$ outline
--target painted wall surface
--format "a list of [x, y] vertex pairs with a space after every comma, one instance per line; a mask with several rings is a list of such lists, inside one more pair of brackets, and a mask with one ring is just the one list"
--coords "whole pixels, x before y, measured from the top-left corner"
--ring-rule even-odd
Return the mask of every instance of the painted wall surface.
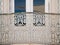
[[1, 8], [0, 12], [3, 13], [14, 13], [15, 12], [14, 9], [14, 0], [1, 0], [0, 10]]
[[[2, 15], [0, 16], [1, 18], [0, 21], [2, 21], [0, 22], [1, 25], [0, 27], [2, 26], [2, 28], [0, 28], [1, 29], [0, 31], [2, 30], [1, 35], [2, 35], [2, 43], [50, 43], [51, 42], [51, 33], [50, 33], [50, 30], [48, 30], [49, 27], [48, 27], [49, 25], [48, 22], [46, 21], [46, 26], [33, 26], [33, 15], [32, 14], [26, 14], [26, 26], [16, 26], [14, 25], [14, 15], [7, 15], [7, 16], [6, 15]], [[46, 18], [47, 19], [47, 18]], [[4, 19], [4, 20], [3, 20]], [[2, 23], [1, 23], [2, 22]]]
[[2, 0], [1, 3], [1, 13], [9, 13], [9, 0]]
[[[45, 15], [45, 25], [43, 26], [34, 26], [33, 23], [33, 14], [26, 14], [26, 26], [15, 26], [14, 23], [14, 14], [12, 15], [0, 15], [0, 43], [6, 43], [4, 44], [11, 43], [44, 43], [48, 44], [53, 43], [51, 44], [58, 43], [59, 43], [59, 41], [57, 37], [58, 27], [59, 25], [56, 25], [59, 23], [60, 24], [60, 18], [59, 20], [60, 16], [59, 14], [59, 16], [57, 15]], [[46, 8], [49, 8], [49, 10], [47, 9], [47, 12], [51, 13], [50, 12], [54, 13], [58, 12], [57, 8], [57, 0], [55, 0], [56, 2], [52, 1], [52, 3], [51, 2], [50, 0], [49, 3], [51, 3], [50, 6], [50, 8], [48, 7]], [[6, 10], [9, 10], [8, 5], [6, 9], [5, 7], [3, 12], [10, 12]], [[4, 3], [4, 8], [7, 4], [10, 5], [8, 4], [9, 0], [6, 4], [4, 0], [5, 5]], [[56, 6], [53, 5], [55, 5], [56, 3]], [[7, 1], [8, 0], [6, 0], [6, 1]], [[54, 6], [54, 7], [53, 8], [53, 6]], [[53, 3], [54, 2], [54, 4]]]
[[[15, 26], [14, 23], [14, 15], [1, 15], [0, 18], [0, 33], [1, 33], [0, 37], [1, 35], [0, 39], [0, 43], [7, 43], [5, 44], [10, 43], [38, 43], [38, 44], [42, 43], [46, 44], [44, 43], [48, 44], [53, 43], [58, 43], [57, 40], [58, 42], [57, 34], [58, 33], [53, 31], [58, 31], [58, 26], [57, 28], [58, 24], [57, 26], [58, 20], [58, 15], [52, 15], [55, 17], [53, 17], [50, 15], [51, 16], [45, 15], [46, 16], [45, 21], [45, 26], [34, 26], [33, 23], [33, 14], [26, 14], [26, 26]], [[57, 39], [56, 41], [54, 40]], [[47, 21], [46, 22], [46, 20], [47, 20]], [[52, 37], [52, 35], [53, 35], [53, 36]]]

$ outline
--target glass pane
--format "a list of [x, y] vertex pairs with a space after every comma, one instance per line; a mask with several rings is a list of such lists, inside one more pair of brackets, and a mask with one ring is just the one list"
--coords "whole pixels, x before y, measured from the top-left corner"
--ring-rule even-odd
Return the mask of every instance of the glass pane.
[[25, 6], [25, 4], [26, 0], [15, 0], [15, 12], [25, 12], [26, 11]]
[[45, 12], [45, 0], [34, 0], [33, 3], [34, 7], [33, 5], [34, 12]]

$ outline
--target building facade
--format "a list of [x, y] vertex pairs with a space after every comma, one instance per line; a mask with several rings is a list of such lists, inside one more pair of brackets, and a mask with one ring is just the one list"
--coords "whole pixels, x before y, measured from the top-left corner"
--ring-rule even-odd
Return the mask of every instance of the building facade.
[[[48, 14], [34, 13], [36, 12], [32, 13], [27, 13], [21, 12], [23, 13], [18, 13], [10, 15], [0, 15], [0, 43], [2, 44], [6, 44], [11, 43], [12, 44], [19, 43], [17, 44], [21, 43], [19, 44], [24, 43], [30, 43], [28, 44], [34, 43], [48, 45], [52, 44], [56, 44], [56, 45], [60, 43], [60, 39], [59, 38], [60, 34], [59, 30], [60, 32], [60, 15], [56, 14], [60, 12], [59, 9], [60, 11], [60, 5], [59, 7], [60, 2], [59, 4], [60, 1], [58, 0], [45, 0], [45, 13], [51, 13], [53, 14]], [[14, 0], [1, 0], [0, 4], [1, 8], [0, 9], [0, 13], [14, 13]], [[33, 12], [33, 0], [26, 0], [26, 12]]]

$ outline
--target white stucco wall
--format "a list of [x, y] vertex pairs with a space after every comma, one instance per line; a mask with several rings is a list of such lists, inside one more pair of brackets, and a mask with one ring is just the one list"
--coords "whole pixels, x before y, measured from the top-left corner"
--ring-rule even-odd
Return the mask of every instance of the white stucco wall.
[[26, 12], [33, 12], [33, 0], [26, 0]]
[[[55, 36], [56, 32], [53, 31], [57, 31], [57, 27], [56, 27], [58, 22], [58, 15], [45, 15], [45, 26], [35, 26], [33, 25], [33, 14], [26, 14], [26, 26], [16, 26], [14, 25], [14, 15], [0, 15], [0, 35], [1, 37], [0, 37], [0, 41], [1, 43], [52, 43], [53, 42], [53, 43], [56, 43], [56, 40], [55, 40], [56, 38], [54, 38], [54, 37], [56, 37], [56, 35]], [[48, 12], [51, 13], [52, 12], [52, 13], [57, 13], [59, 11], [57, 10], [57, 0], [55, 0], [56, 2], [52, 1], [52, 3], [50, 4], [50, 10], [47, 9], [47, 8], [49, 8], [48, 6], [45, 10], [46, 10], [46, 12]], [[27, 8], [28, 11], [27, 12], [32, 12], [32, 10], [33, 8], [31, 7], [32, 9], [30, 10], [30, 6], [33, 6], [31, 5], [29, 6], [29, 8]], [[4, 9], [4, 11], [6, 13], [6, 12], [9, 12], [8, 10], [10, 9], [8, 7]], [[8, 4], [8, 2], [6, 4], [5, 1], [4, 2], [5, 4], [4, 4], [4, 8]], [[52, 33], [54, 33], [53, 39], [51, 39], [52, 38], [51, 35]], [[53, 2], [55, 3], [53, 4]], [[48, 5], [46, 5], [47, 7]], [[55, 4], [56, 6], [54, 6]], [[49, 2], [50, 3], [51, 1]], [[6, 10], [6, 9], [8, 9]], [[31, 0], [32, 1], [32, 0]], [[47, 4], [47, 3], [46, 3]], [[28, 4], [29, 5], [29, 4]], [[46, 9], [47, 9], [47, 10]], [[2, 39], [2, 40], [1, 39]]]
[[9, 13], [14, 13], [15, 11], [15, 0], [9, 0]]
[[[50, 43], [51, 42], [51, 33], [49, 29], [49, 24], [48, 21], [45, 22], [45, 26], [35, 26], [33, 25], [33, 18], [32, 18], [33, 17], [33, 14], [27, 14], [27, 16], [26, 16], [26, 26], [16, 26], [14, 25], [14, 15], [1, 15], [1, 19], [0, 20], [3, 20], [0, 22], [1, 23], [1, 26], [0, 27], [2, 26], [1, 30], [2, 29], [2, 33], [1, 33], [2, 34], [2, 43]], [[46, 17], [46, 20], [48, 20], [48, 18]], [[2, 22], [2, 23], [1, 23]]]
[[3, 13], [14, 13], [14, 0], [1, 0], [0, 10], [1, 8], [0, 12]]
[[60, 11], [59, 6], [60, 8], [59, 4], [59, 0], [45, 0], [45, 12], [48, 13], [59, 13], [59, 9]]
[[3, 3], [1, 9], [2, 7], [2, 13], [9, 13], [9, 0], [2, 0]]

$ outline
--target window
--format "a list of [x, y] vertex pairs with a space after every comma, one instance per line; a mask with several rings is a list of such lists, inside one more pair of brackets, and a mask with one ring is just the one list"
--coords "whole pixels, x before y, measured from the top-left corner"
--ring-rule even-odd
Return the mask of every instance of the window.
[[34, 0], [33, 3], [33, 11], [36, 12], [43, 12], [44, 14], [45, 10], [45, 0]]
[[26, 11], [26, 7], [25, 9], [26, 6], [25, 3], [26, 5], [26, 0], [15, 0], [15, 12], [25, 12]]

